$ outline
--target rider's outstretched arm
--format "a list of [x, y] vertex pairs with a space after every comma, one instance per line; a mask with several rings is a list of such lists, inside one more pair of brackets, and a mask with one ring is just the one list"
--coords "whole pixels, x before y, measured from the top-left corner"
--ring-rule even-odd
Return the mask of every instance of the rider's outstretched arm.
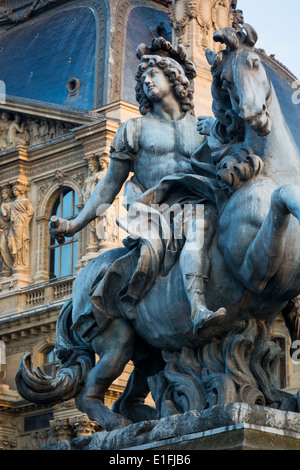
[[111, 159], [109, 168], [104, 178], [99, 181], [85, 206], [75, 219], [71, 220], [62, 219], [57, 217], [52, 217], [49, 226], [50, 233], [59, 240], [66, 236], [71, 236], [81, 230], [93, 220], [100, 215], [112, 204], [129, 174], [130, 170], [130, 162], [125, 160]]

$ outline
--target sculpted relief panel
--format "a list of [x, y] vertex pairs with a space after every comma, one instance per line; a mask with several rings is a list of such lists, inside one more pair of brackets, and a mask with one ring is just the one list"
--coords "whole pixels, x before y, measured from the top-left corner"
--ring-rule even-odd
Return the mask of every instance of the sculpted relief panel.
[[67, 123], [64, 123], [50, 119], [42, 118], [34, 118], [22, 116], [19, 114], [12, 115], [6, 112], [3, 112], [0, 121], [0, 150], [2, 151], [19, 145], [23, 145], [27, 146], [41, 143], [67, 133], [71, 129], [72, 125]]

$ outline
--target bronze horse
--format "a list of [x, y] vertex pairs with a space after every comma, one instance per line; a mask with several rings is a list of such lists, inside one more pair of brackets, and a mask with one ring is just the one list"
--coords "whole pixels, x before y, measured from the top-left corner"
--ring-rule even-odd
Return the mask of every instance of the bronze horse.
[[[153, 287], [135, 307], [135, 317], [115, 319], [102, 331], [90, 338], [83, 338], [72, 330], [72, 325], [81, 313], [90, 309], [90, 291], [98, 274], [126, 253], [126, 247], [104, 253], [84, 267], [75, 280], [73, 298], [63, 308], [58, 320], [56, 351], [63, 365], [56, 378], [46, 377], [39, 368], [31, 370], [29, 353], [23, 357], [16, 380], [19, 391], [28, 400], [39, 403], [54, 403], [76, 397], [77, 407], [107, 430], [127, 426], [130, 422], [159, 416], [155, 410], [145, 406], [143, 402], [149, 390], [147, 379], [161, 371], [165, 365], [160, 351], [180, 352], [187, 347], [197, 351], [217, 338], [224, 338], [242, 320], [272, 321], [300, 291], [300, 185], [300, 162], [299, 153], [282, 114], [274, 89], [265, 69], [254, 49], [257, 37], [252, 27], [245, 25], [245, 31], [241, 33], [230, 27], [215, 33], [214, 40], [226, 44], [227, 49], [216, 54], [207, 50], [207, 57], [212, 67], [213, 110], [217, 120], [208, 141], [212, 151], [211, 177], [200, 176], [199, 183], [208, 189], [219, 216], [218, 226], [210, 252], [212, 266], [205, 293], [207, 306], [214, 311], [221, 307], [226, 308], [226, 315], [201, 324], [196, 335], [193, 331], [190, 309], [177, 262], [166, 277], [159, 275]], [[134, 364], [134, 369], [123, 395], [111, 411], [104, 404], [104, 395], [110, 385], [121, 373], [130, 359]], [[202, 167], [198, 157], [200, 151], [192, 156], [195, 168], [200, 174]], [[94, 354], [99, 354], [100, 360], [94, 364]]]

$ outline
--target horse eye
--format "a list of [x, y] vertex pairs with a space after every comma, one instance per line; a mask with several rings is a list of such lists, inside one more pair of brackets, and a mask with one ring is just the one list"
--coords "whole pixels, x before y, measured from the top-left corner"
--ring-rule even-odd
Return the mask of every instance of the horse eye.
[[258, 59], [254, 59], [252, 64], [253, 66], [253, 68], [258, 69], [260, 64], [260, 60], [257, 58]]
[[226, 90], [229, 86], [230, 85], [228, 80], [224, 79], [222, 80], [222, 84], [221, 86], [222, 90]]
[[260, 59], [253, 54], [249, 54], [248, 59], [248, 64], [251, 68], [258, 69], [260, 65]]

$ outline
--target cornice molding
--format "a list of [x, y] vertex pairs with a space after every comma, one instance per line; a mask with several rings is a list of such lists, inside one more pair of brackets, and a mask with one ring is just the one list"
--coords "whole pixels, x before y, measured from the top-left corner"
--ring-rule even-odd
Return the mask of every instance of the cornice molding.
[[262, 49], [256, 49], [256, 51], [261, 58], [263, 62], [264, 62], [271, 68], [276, 72], [285, 80], [291, 85], [294, 81], [299, 79], [286, 67], [286, 66], [276, 59], [274, 55], [270, 55], [270, 56]]
[[71, 123], [75, 125], [82, 125], [94, 122], [99, 120], [99, 116], [95, 116], [94, 114], [63, 106], [22, 98], [7, 95], [5, 102], [0, 104], [0, 113], [4, 111], [11, 113], [19, 113], [38, 118], [44, 118]]

